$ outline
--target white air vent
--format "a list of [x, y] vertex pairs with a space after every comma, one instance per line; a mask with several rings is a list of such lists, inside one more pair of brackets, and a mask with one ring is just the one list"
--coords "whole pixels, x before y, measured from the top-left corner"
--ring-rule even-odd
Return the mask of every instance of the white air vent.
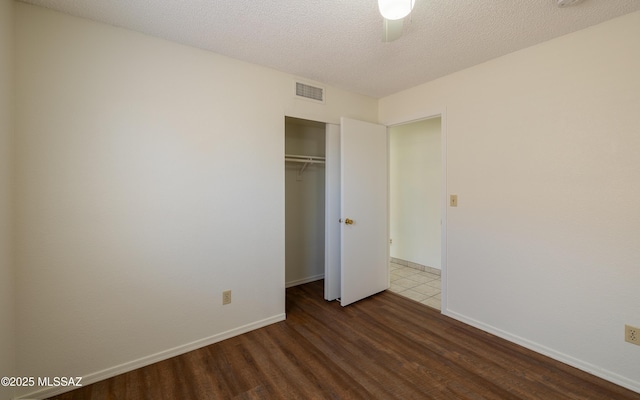
[[581, 0], [557, 0], [557, 3], [558, 7], [563, 8], [568, 7], [573, 5], [577, 5], [579, 3], [583, 1]]
[[324, 103], [324, 88], [320, 87], [313, 86], [299, 82], [296, 82], [295, 89], [295, 93], [296, 97], [300, 97], [305, 99], [314, 101]]

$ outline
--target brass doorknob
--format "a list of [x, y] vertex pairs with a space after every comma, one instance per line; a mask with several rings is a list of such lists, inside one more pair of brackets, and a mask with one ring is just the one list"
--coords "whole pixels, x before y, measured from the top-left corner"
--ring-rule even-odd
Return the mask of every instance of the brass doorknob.
[[347, 225], [351, 225], [355, 222], [351, 219], [347, 218], [345, 220], [345, 224]]

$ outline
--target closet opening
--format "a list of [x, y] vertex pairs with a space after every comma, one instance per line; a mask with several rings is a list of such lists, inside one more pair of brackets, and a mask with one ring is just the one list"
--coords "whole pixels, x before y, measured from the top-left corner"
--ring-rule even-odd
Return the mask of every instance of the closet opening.
[[290, 117], [285, 117], [285, 288], [323, 279], [325, 271], [325, 175], [326, 123]]
[[341, 116], [339, 125], [289, 117], [285, 117], [285, 288], [324, 279], [324, 298], [328, 301], [338, 300], [343, 307], [387, 289], [389, 285], [388, 218], [388, 143], [387, 126]]

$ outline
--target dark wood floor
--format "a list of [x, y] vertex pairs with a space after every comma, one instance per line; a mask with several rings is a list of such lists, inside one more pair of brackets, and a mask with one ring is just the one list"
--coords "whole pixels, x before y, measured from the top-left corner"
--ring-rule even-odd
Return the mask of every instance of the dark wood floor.
[[439, 312], [390, 292], [385, 292], [344, 308], [335, 302], [329, 303], [323, 300], [321, 281], [287, 289], [287, 320], [282, 322], [55, 397], [60, 400], [167, 399], [546, 399], [640, 399], [638, 394], [443, 316]]

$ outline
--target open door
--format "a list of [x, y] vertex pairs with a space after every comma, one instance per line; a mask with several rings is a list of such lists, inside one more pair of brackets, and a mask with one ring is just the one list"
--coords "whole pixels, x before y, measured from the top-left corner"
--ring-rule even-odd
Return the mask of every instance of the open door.
[[389, 288], [388, 255], [389, 250], [388, 217], [388, 142], [387, 127], [380, 125], [341, 117], [340, 143], [341, 195], [341, 247], [340, 251], [341, 287], [341, 305], [345, 306]]

